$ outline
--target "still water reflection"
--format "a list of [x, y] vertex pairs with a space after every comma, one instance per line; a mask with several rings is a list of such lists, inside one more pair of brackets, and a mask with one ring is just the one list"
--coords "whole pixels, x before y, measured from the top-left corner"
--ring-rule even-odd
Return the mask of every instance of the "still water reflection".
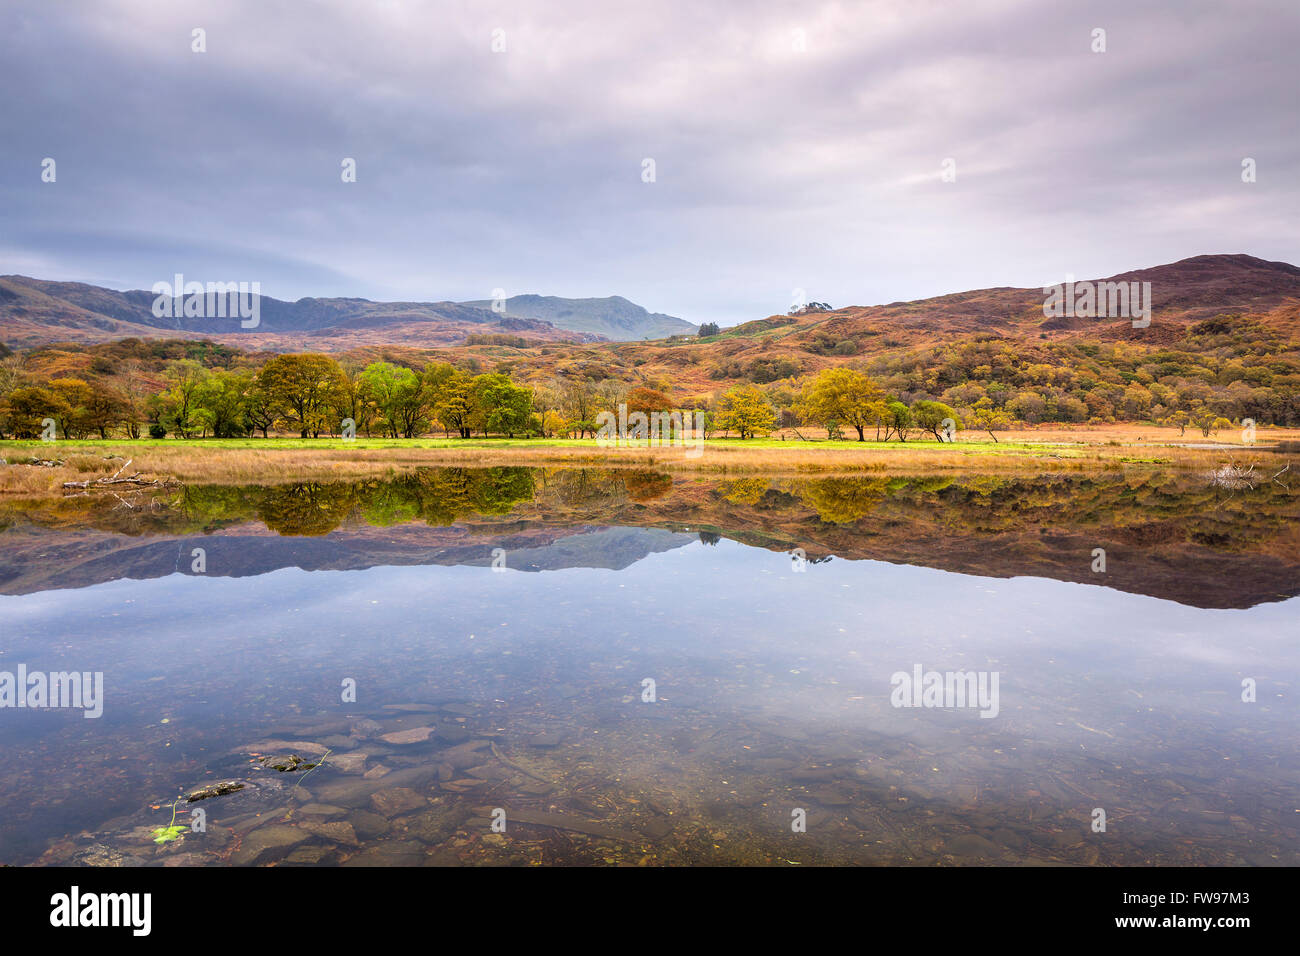
[[[1225, 497], [1195, 481], [1148, 477], [933, 480], [875, 478], [696, 480], [648, 474], [497, 469], [435, 471], [395, 482], [199, 490], [129, 504], [60, 500], [10, 508], [0, 540], [1, 669], [103, 671], [107, 698], [100, 719], [65, 710], [0, 710], [0, 863], [189, 864], [861, 863], [1294, 864], [1300, 861], [1300, 755], [1297, 751], [1296, 499], [1287, 489]], [[998, 716], [986, 720], [975, 707], [893, 707], [891, 677], [922, 670], [998, 673]], [[243, 788], [189, 803], [186, 796], [228, 781]], [[155, 842], [176, 809], [180, 838]], [[1107, 549], [1106, 574], [1091, 571], [1094, 547]], [[204, 810], [206, 832], [189, 830], [194, 810]], [[1256, 701], [1242, 702], [1244, 679], [1254, 680]], [[493, 811], [504, 811], [505, 833], [493, 832]]]

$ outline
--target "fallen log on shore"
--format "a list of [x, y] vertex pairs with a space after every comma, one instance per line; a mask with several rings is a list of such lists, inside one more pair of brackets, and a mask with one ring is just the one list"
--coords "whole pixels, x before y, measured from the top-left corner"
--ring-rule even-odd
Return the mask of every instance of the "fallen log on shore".
[[61, 483], [64, 489], [75, 488], [88, 489], [94, 487], [117, 485], [130, 485], [138, 487], [163, 487], [179, 483], [172, 479], [148, 479], [143, 477], [141, 472], [137, 472], [132, 475], [124, 476], [121, 474], [133, 461], [128, 459], [125, 464], [112, 476], [105, 478], [91, 479], [83, 481], [68, 481]]

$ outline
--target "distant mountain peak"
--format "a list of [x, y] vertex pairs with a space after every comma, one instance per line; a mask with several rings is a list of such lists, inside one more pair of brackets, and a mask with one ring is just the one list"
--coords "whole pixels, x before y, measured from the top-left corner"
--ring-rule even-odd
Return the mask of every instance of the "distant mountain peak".
[[[651, 312], [619, 295], [603, 297], [573, 298], [527, 293], [508, 297], [505, 302], [505, 315], [549, 322], [558, 328], [598, 335], [617, 341], [629, 341], [666, 338], [672, 335], [694, 335], [699, 327], [675, 316]], [[491, 308], [493, 300], [476, 300], [459, 303], [464, 306], [479, 308]]]

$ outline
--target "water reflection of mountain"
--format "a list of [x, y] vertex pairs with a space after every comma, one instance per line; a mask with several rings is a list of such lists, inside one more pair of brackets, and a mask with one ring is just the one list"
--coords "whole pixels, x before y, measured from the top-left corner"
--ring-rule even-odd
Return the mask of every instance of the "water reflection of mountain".
[[[30, 532], [26, 549], [19, 543], [24, 535], [12, 529], [5, 537], [5, 560], [0, 569], [0, 593], [18, 594], [57, 589], [80, 588], [120, 579], [151, 579], [175, 573], [192, 573], [194, 548], [203, 549], [204, 573], [214, 577], [249, 577], [291, 567], [310, 571], [363, 569], [380, 566], [492, 565], [494, 549], [503, 549], [505, 568], [533, 572], [578, 567], [620, 570], [649, 555], [699, 541], [695, 535], [650, 528], [539, 528], [493, 537], [472, 534], [465, 527], [439, 528], [408, 524], [387, 529], [363, 526], [312, 537], [285, 537], [258, 526], [231, 529], [214, 535], [145, 540], [95, 532], [60, 539], [42, 531]], [[22, 561], [22, 551], [38, 551], [42, 560]]]
[[[490, 469], [432, 469], [384, 480], [240, 487], [199, 486], [128, 502], [84, 496], [0, 505], [0, 593], [18, 593], [190, 571], [192, 548], [205, 548], [208, 575], [248, 576], [284, 567], [343, 570], [383, 565], [490, 564], [493, 548], [506, 549], [508, 567], [525, 570], [577, 567], [621, 568], [657, 551], [724, 537], [776, 552], [801, 548], [812, 562], [825, 558], [870, 559], [998, 578], [1033, 576], [1098, 585], [1202, 607], [1247, 607], [1300, 594], [1300, 490], [1273, 483], [1225, 491], [1194, 475], [1145, 471], [1132, 474], [938, 477], [851, 476], [719, 479], [631, 470], [494, 468]], [[1093, 570], [1098, 547], [1106, 551], [1106, 572]]]

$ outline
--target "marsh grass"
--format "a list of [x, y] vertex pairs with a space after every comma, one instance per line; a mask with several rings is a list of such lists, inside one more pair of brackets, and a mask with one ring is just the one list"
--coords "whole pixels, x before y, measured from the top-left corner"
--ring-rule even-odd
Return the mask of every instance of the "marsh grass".
[[[611, 448], [597, 446], [594, 440], [356, 439], [273, 439], [16, 442], [0, 442], [0, 458], [23, 463], [33, 457], [62, 459], [61, 467], [20, 465], [0, 466], [0, 495], [45, 495], [62, 492], [62, 482], [114, 474], [127, 460], [147, 478], [172, 478], [188, 484], [265, 484], [388, 476], [422, 467], [552, 466], [653, 469], [661, 471], [709, 474], [945, 473], [974, 471], [1009, 474], [1102, 471], [1136, 467], [1212, 469], [1227, 458], [1223, 447], [1119, 442], [1110, 434], [1097, 443], [963, 440], [951, 444], [925, 440], [901, 443], [714, 439], [706, 443], [703, 454], [693, 458], [684, 447]], [[1230, 451], [1234, 460], [1264, 462], [1278, 458], [1269, 451], [1238, 446]]]

